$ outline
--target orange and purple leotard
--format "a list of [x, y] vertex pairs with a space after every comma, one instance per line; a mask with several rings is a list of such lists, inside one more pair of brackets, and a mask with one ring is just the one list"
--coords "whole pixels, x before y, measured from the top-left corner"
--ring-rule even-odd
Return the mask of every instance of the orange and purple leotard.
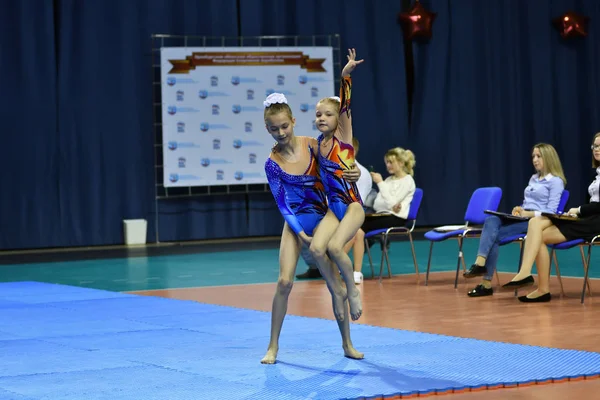
[[[322, 156], [320, 149], [318, 153], [320, 174], [327, 196], [329, 207], [340, 221], [343, 218], [349, 205], [356, 202], [362, 205], [362, 201], [356, 183], [347, 182], [342, 176], [342, 171], [350, 169], [355, 162], [355, 152], [352, 145], [342, 142], [334, 135], [332, 139], [333, 142], [332, 147], [326, 156]], [[340, 115], [346, 112], [349, 116], [350, 109], [351, 79], [348, 77], [343, 78], [340, 90]], [[321, 134], [318, 138], [319, 149], [324, 136]]]

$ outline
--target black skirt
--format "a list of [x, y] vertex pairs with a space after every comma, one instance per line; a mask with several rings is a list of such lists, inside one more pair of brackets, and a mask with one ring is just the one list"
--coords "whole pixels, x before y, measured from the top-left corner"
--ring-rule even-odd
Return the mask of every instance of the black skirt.
[[393, 215], [377, 216], [373, 216], [367, 215], [363, 224], [361, 228], [366, 233], [375, 230], [388, 228], [393, 227], [404, 227], [406, 224], [406, 220], [402, 218], [397, 217]]
[[569, 241], [577, 239], [583, 239], [587, 241], [591, 241], [593, 237], [600, 234], [600, 214], [575, 220], [567, 220], [553, 219], [552, 221], [564, 237]]

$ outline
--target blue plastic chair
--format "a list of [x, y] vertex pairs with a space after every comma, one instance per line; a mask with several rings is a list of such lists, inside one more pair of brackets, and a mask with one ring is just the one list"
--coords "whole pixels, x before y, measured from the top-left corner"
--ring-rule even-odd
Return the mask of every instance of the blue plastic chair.
[[[524, 242], [526, 238], [526, 233], [523, 233], [506, 238], [499, 243], [499, 246], [503, 246], [511, 243], [518, 242], [520, 246], [520, 255], [518, 265], [518, 273], [520, 270], [523, 256], [524, 246]], [[560, 212], [564, 212], [567, 203], [570, 196], [569, 190], [563, 190], [557, 209]], [[561, 286], [562, 291], [562, 282], [559, 277], [559, 279]], [[518, 290], [515, 290], [515, 295], [517, 294]], [[559, 273], [559, 271], [556, 272]]]
[[[556, 250], [566, 250], [577, 246], [580, 248], [580, 252], [585, 273], [581, 297], [581, 303], [584, 303], [585, 292], [587, 287], [589, 293], [591, 296], [591, 287], [589, 281], [589, 270], [591, 257], [592, 247], [596, 245], [600, 244], [600, 235], [595, 237], [590, 241], [588, 242], [582, 239], [577, 239], [547, 246], [551, 249], [550, 260], [551, 263], [550, 268], [551, 271], [552, 263], [553, 261], [554, 263], [561, 288], [561, 295], [565, 296], [562, 283]], [[587, 257], [585, 255], [583, 250], [584, 246], [588, 246]]]
[[472, 195], [465, 214], [465, 225], [459, 229], [441, 232], [436, 230], [442, 228], [439, 227], [426, 233], [425, 238], [431, 241], [425, 283], [427, 287], [430, 269], [433, 246], [434, 242], [439, 242], [448, 239], [458, 239], [459, 246], [455, 282], [453, 287], [457, 288], [459, 270], [461, 261], [463, 260], [462, 249], [464, 239], [470, 237], [479, 237], [481, 231], [480, 227], [471, 227], [470, 224], [475, 225], [482, 225], [488, 215], [483, 212], [486, 210], [496, 211], [502, 198], [502, 190], [498, 187], [483, 187], [475, 190]]
[[369, 260], [373, 278], [374, 276], [374, 270], [369, 246], [367, 242], [367, 238], [380, 237], [381, 239], [382, 253], [379, 277], [381, 282], [383, 275], [383, 264], [385, 259], [388, 271], [388, 275], [391, 279], [391, 266], [387, 249], [387, 244], [390, 236], [408, 236], [411, 246], [411, 248], [417, 281], [419, 280], [419, 273], [415, 250], [412, 235], [412, 233], [415, 227], [418, 213], [423, 197], [423, 190], [417, 187], [411, 201], [407, 220], [407, 224], [411, 227], [393, 227], [375, 230], [365, 233], [365, 246]]

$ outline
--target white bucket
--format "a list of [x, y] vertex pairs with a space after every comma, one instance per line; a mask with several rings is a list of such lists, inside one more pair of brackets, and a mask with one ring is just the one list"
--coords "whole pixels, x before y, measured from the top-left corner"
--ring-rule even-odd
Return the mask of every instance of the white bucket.
[[125, 245], [132, 245], [145, 244], [147, 235], [147, 221], [144, 219], [135, 219], [133, 220], [123, 220], [124, 228]]

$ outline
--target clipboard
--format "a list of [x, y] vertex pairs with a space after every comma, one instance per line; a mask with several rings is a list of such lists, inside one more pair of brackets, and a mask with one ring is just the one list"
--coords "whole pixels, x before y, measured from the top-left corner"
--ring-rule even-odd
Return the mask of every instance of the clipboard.
[[547, 213], [543, 212], [542, 215], [551, 219], [567, 220], [574, 221], [578, 220], [579, 219], [577, 216], [569, 214], [564, 213], [564, 214]]
[[502, 219], [506, 219], [518, 221], [528, 221], [531, 217], [527, 217], [515, 216], [511, 214], [500, 212], [489, 210], [485, 210], [484, 213], [497, 216]]
[[375, 213], [365, 214], [365, 218], [383, 217], [390, 216], [394, 216], [394, 214], [386, 212], [382, 212], [380, 213]]
[[468, 228], [466, 225], [444, 225], [446, 226], [442, 226], [434, 228], [433, 230], [437, 232], [448, 232], [464, 230]]

